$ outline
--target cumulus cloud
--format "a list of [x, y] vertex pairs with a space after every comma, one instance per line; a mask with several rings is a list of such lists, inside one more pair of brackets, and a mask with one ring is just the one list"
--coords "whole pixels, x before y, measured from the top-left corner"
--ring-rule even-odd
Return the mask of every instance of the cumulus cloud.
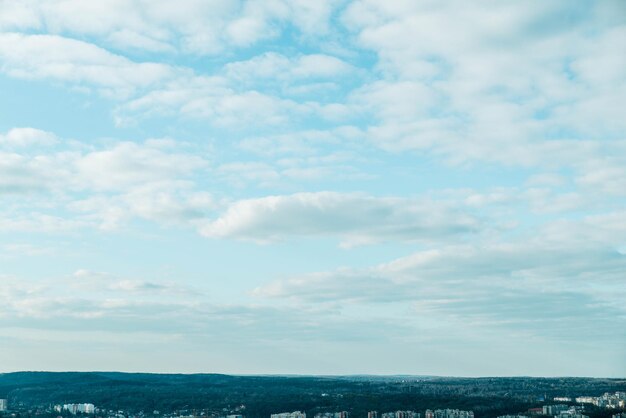
[[[66, 277], [33, 281], [4, 276], [2, 280], [4, 285], [0, 291], [0, 317], [8, 328], [26, 330], [40, 330], [53, 333], [67, 333], [71, 336], [82, 335], [86, 332], [108, 332], [116, 336], [139, 332], [150, 332], [158, 334], [165, 338], [183, 335], [189, 341], [197, 340], [199, 344], [218, 337], [230, 345], [240, 342], [259, 343], [293, 339], [328, 341], [368, 340], [372, 338], [373, 324], [354, 318], [335, 318], [331, 312], [296, 309], [292, 307], [264, 306], [256, 304], [232, 303], [216, 303], [211, 300], [208, 286], [192, 288], [171, 282], [124, 278], [112, 274], [81, 269]], [[383, 332], [379, 331], [377, 335], [391, 334], [406, 331], [405, 327], [390, 322]]]
[[[381, 147], [394, 152], [409, 150], [432, 153], [455, 163], [486, 161], [507, 166], [573, 166], [588, 156], [589, 139], [593, 139], [594, 155], [612, 155], [610, 141], [624, 129], [621, 118], [611, 112], [622, 107], [626, 82], [620, 63], [626, 56], [614, 48], [616, 37], [625, 30], [623, 22], [609, 14], [623, 15], [623, 8], [614, 2], [573, 6], [569, 3], [557, 2], [529, 8], [527, 4], [470, 5], [460, 2], [419, 3], [396, 2], [382, 4], [374, 1], [361, 0], [350, 3], [343, 14], [343, 22], [358, 36], [359, 44], [378, 54], [378, 67], [383, 73], [384, 80], [374, 81], [354, 91], [350, 99], [353, 106], [366, 110], [375, 121], [367, 126], [368, 138]], [[548, 153], [559, 153], [558, 163]], [[553, 18], [563, 15], [565, 8], [568, 19]]]
[[440, 203], [425, 200], [393, 198], [380, 198], [357, 194], [344, 194], [328, 192], [302, 193], [285, 196], [274, 196], [238, 201], [230, 205], [222, 216], [202, 227], [201, 234], [211, 237], [227, 237], [265, 242], [294, 237], [340, 236], [347, 245], [389, 240], [424, 241], [444, 239], [474, 232], [481, 225], [475, 217]]
[[220, 127], [273, 126], [288, 122], [290, 118], [297, 118], [312, 112], [311, 106], [254, 90], [236, 90], [224, 77], [192, 77], [178, 79], [120, 105], [115, 112], [118, 123], [122, 124], [128, 121], [156, 115], [171, 115], [205, 119]]
[[232, 62], [225, 65], [224, 70], [227, 76], [231, 78], [248, 81], [262, 79], [280, 79], [287, 80], [293, 78], [330, 78], [348, 74], [354, 70], [351, 66], [339, 58], [322, 54], [313, 54], [290, 57], [274, 52], [269, 52], [245, 61]]
[[193, 225], [206, 219], [217, 208], [213, 196], [207, 192], [195, 190], [192, 183], [181, 181], [175, 182], [155, 182], [140, 186], [133, 187], [125, 192], [113, 195], [93, 195], [86, 198], [78, 199], [68, 204], [68, 209], [83, 216], [87, 220], [105, 230], [117, 229], [135, 218], [146, 219], [162, 225]]
[[[347, 248], [376, 242], [386, 254], [405, 247], [412, 255], [367, 267], [359, 256], [374, 251], [370, 246], [337, 253], [361, 266], [327, 267], [317, 273], [259, 272], [237, 279], [257, 287], [255, 305], [240, 302], [248, 295], [237, 295], [232, 305], [213, 303], [211, 297], [233, 296], [218, 277], [201, 291], [178, 287], [193, 280], [177, 276], [171, 282], [82, 270], [66, 277], [46, 280], [0, 278], [0, 318], [16, 331], [0, 330], [8, 338], [78, 338], [74, 330], [97, 333], [103, 341], [134, 330], [173, 341], [237, 341], [256, 348], [259, 342], [289, 342], [285, 336], [306, 341], [379, 340], [410, 349], [402, 359], [435, 358], [447, 348], [473, 346], [472, 360], [491, 364], [494, 351], [526, 354], [534, 341], [533, 366], [549, 351], [573, 350], [568, 365], [587, 364], [591, 372], [608, 363], [598, 350], [615, 353], [616, 332], [624, 318], [624, 258], [626, 171], [625, 118], [626, 72], [624, 9], [619, 0], [573, 4], [565, 0], [537, 4], [507, 2], [332, 0], [315, 1], [145, 0], [86, 1], [74, 0], [26, 0], [18, 2], [0, 1], [0, 73], [32, 88], [33, 100], [50, 100], [44, 83], [97, 122], [107, 108], [117, 124], [118, 134], [90, 121], [53, 120], [79, 140], [68, 140], [37, 128], [19, 127], [0, 133], [0, 230], [8, 233], [2, 262], [13, 263], [20, 254], [46, 256], [46, 242], [25, 243], [28, 237], [72, 232], [71, 248], [93, 239], [93, 228], [109, 231], [133, 224], [171, 244], [181, 237], [163, 231], [183, 227], [212, 238], [202, 245], [220, 247], [219, 239], [269, 243], [300, 240], [317, 249], [335, 240]], [[196, 141], [128, 140], [132, 132], [159, 132]], [[589, 356], [574, 346], [574, 329], [589, 336]], [[261, 250], [280, 257], [285, 245], [267, 246]], [[23, 126], [50, 126], [50, 120], [38, 125], [17, 115]], [[505, 357], [494, 373], [502, 373], [511, 361]], [[383, 348], [370, 358], [388, 358]], [[205, 277], [204, 265], [191, 275]], [[95, 139], [107, 134], [125, 139]], [[227, 244], [249, 249], [247, 242]], [[29, 110], [27, 118], [43, 117]], [[326, 265], [339, 266], [331, 256]]]
[[[114, 114], [119, 124], [129, 124], [143, 117], [169, 115], [207, 119], [219, 125], [238, 126], [256, 123], [274, 126], [304, 114], [328, 115], [330, 111], [312, 101], [300, 103], [289, 100], [283, 93], [303, 87], [292, 85], [296, 79], [321, 79], [348, 75], [354, 69], [339, 58], [321, 53], [289, 57], [278, 53], [268, 53], [252, 59], [228, 64], [224, 70], [200, 73], [191, 69], [158, 62], [135, 62], [121, 53], [137, 51], [215, 54], [227, 46], [249, 46], [261, 40], [278, 36], [285, 25], [292, 24], [304, 34], [319, 36], [338, 3], [334, 1], [321, 1], [312, 6], [305, 2], [274, 1], [269, 3], [250, 1], [241, 2], [215, 1], [208, 3], [189, 0], [175, 7], [160, 1], [145, 4], [140, 0], [121, 0], [114, 4], [86, 5], [80, 2], [51, 0], [43, 3], [29, 1], [19, 5], [0, 4], [0, 27], [8, 31], [23, 30], [27, 33], [3, 32], [0, 36], [0, 70], [12, 77], [58, 81], [85, 92], [95, 89], [98, 93], [121, 102]], [[242, 79], [260, 76], [263, 70], [273, 72], [272, 77], [288, 81], [279, 92], [267, 92], [264, 83], [252, 82], [242, 85]], [[26, 29], [35, 29], [45, 33], [33, 34]], [[67, 16], [81, 16], [80, 22]]]
[[16, 33], [1, 33], [0, 38], [0, 69], [5, 73], [15, 77], [31, 79], [47, 79], [70, 82], [78, 84], [86, 83], [100, 87], [110, 89], [114, 92], [127, 93], [138, 87], [144, 87], [164, 80], [172, 76], [175, 70], [165, 64], [151, 63], [136, 63], [124, 57], [114, 54], [92, 44], [86, 42], [54, 35], [27, 35]]
[[55, 134], [39, 129], [24, 127], [26, 128], [13, 128], [4, 134], [0, 134], [0, 147], [15, 148], [21, 148], [31, 146], [48, 146], [57, 143], [58, 139]]
[[65, 216], [61, 216], [45, 213], [45, 209], [37, 210], [33, 207], [28, 213], [14, 213], [14, 211], [3, 211], [0, 215], [0, 231], [11, 232], [22, 232], [45, 233], [61, 234], [70, 231], [75, 231], [90, 226], [90, 224], [84, 220], [80, 219], [75, 219]]
[[198, 168], [206, 167], [206, 162], [200, 157], [187, 153], [178, 153], [162, 148], [157, 144], [151, 143], [140, 144], [128, 142], [122, 142], [116, 144], [110, 149], [86, 153], [75, 161], [75, 166], [82, 181], [97, 189], [114, 189], [133, 184], [138, 185], [156, 181], [161, 181], [179, 178], [188, 175]]
[[[48, 147], [50, 141], [59, 142], [54, 134], [30, 128], [11, 129], [4, 135], [2, 144], [9, 144], [16, 150], [9, 152], [0, 150], [0, 198], [5, 197], [5, 203], [0, 213], [0, 230], [61, 231], [94, 226], [106, 229], [115, 229], [136, 217], [166, 224], [188, 224], [196, 219], [205, 218], [214, 207], [213, 199], [210, 194], [197, 188], [193, 178], [199, 170], [206, 170], [208, 166], [206, 158], [195, 154], [180, 143], [170, 140], [147, 140], [142, 143], [130, 142], [117, 142], [88, 147], [76, 142], [63, 142], [62, 146]], [[20, 146], [25, 143], [32, 144], [28, 147]]]
[[[274, 75], [290, 72], [296, 77], [327, 77], [348, 72], [351, 67], [339, 59], [321, 54], [303, 56], [294, 60], [295, 66], [291, 69], [292, 61], [284, 56], [272, 55], [245, 63], [234, 63], [221, 75], [208, 76], [196, 74], [194, 70], [153, 62], [135, 62], [123, 56], [115, 54], [92, 43], [56, 35], [29, 35], [17, 33], [1, 33], [0, 38], [0, 70], [9, 76], [28, 79], [41, 79], [64, 82], [73, 87], [94, 88], [106, 96], [122, 101], [113, 114], [121, 125], [145, 117], [172, 115], [205, 119], [222, 126], [238, 126], [256, 124], [275, 126], [295, 118], [326, 113], [327, 109], [316, 103], [300, 103], [273, 93], [260, 92], [258, 83], [240, 86], [241, 77], [250, 77], [252, 71], [273, 66]], [[259, 66], [258, 60], [277, 62]]]
[[68, 292], [75, 292], [85, 294], [81, 292], [92, 292], [98, 295], [106, 295], [111, 296], [117, 293], [138, 294], [148, 297], [157, 296], [166, 298], [179, 297], [198, 295], [198, 292], [181, 284], [177, 284], [174, 282], [161, 282], [138, 279], [121, 278], [109, 273], [92, 271], [85, 269], [78, 269], [69, 278], [64, 278], [60, 284], [56, 281], [51, 281], [60, 287], [67, 287]]
[[216, 54], [228, 47], [246, 47], [277, 36], [276, 26], [284, 26], [290, 24], [305, 36], [316, 37], [328, 31], [328, 22], [333, 11], [340, 3], [334, 0], [317, 1], [314, 6], [305, 1], [274, 1], [270, 2], [213, 0], [209, 2], [193, 0], [184, 0], [174, 6], [169, 1], [120, 0], [113, 3], [89, 4], [74, 0], [51, 0], [43, 2], [30, 0], [18, 3], [1, 3], [0, 8], [0, 29], [13, 30], [44, 29], [53, 33], [101, 37], [116, 47], [126, 49], [138, 48], [148, 51], [170, 51], [174, 49], [187, 53], [200, 54]]
[[107, 43], [111, 44], [118, 49], [128, 49], [132, 48], [146, 51], [166, 53], [174, 52], [175, 48], [170, 44], [163, 40], [144, 35], [128, 29], [120, 29], [111, 33], [106, 37]]
[[[49, 150], [43, 153], [16, 153], [0, 152], [0, 163], [1, 183], [5, 190], [26, 191], [33, 189], [98, 190], [119, 190], [131, 186], [186, 177], [199, 168], [206, 167], [206, 161], [200, 157], [189, 153], [178, 152], [165, 148], [157, 141], [147, 141], [142, 144], [131, 142], [118, 142], [104, 149], [87, 150], [70, 147], [63, 150]], [[11, 130], [7, 136], [15, 136], [15, 130]], [[20, 131], [21, 138], [26, 136]], [[30, 130], [27, 135], [33, 135]]]
[[[611, 330], [626, 314], [621, 300], [626, 296], [620, 282], [621, 273], [626, 267], [626, 257], [614, 248], [605, 246], [554, 244], [536, 238], [523, 243], [501, 243], [442, 247], [435, 250], [427, 250], [367, 269], [342, 269], [332, 272], [317, 273], [274, 282], [255, 289], [256, 296], [275, 298], [290, 298], [308, 304], [328, 304], [340, 306], [368, 306], [375, 304], [404, 304], [413, 307], [414, 319], [443, 318], [457, 324], [473, 323], [485, 329], [493, 326], [524, 330], [531, 335], [549, 335], [558, 340], [569, 340], [575, 338], [568, 332], [574, 327], [598, 338], [610, 338]], [[599, 321], [606, 325], [598, 327]]]

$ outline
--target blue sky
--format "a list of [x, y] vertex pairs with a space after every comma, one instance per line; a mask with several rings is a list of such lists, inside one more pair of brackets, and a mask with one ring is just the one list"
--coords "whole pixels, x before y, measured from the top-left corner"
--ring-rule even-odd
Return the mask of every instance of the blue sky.
[[276, 0], [254, 1], [218, 0], [0, 1], [0, 338], [1, 370], [98, 370], [249, 373], [625, 376], [626, 366], [626, 8], [622, 1], [475, 1]]

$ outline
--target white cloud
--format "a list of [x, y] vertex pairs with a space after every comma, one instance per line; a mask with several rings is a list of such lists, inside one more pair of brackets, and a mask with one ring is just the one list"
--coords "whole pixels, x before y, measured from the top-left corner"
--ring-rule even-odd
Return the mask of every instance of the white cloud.
[[70, 161], [70, 157], [64, 154], [31, 156], [24, 154], [4, 152], [0, 152], [0, 192], [11, 193], [29, 192], [48, 189], [56, 184], [58, 180], [69, 179], [70, 171], [66, 164]]
[[223, 164], [218, 167], [218, 173], [229, 182], [238, 187], [242, 187], [249, 183], [253, 183], [262, 186], [267, 186], [276, 182], [280, 179], [280, 175], [275, 168], [269, 164], [262, 162], [235, 162]]
[[419, 82], [406, 81], [396, 82], [380, 81], [367, 85], [352, 93], [352, 100], [368, 108], [382, 120], [389, 122], [408, 122], [421, 119], [427, 117], [434, 107], [439, 105], [439, 95], [436, 90], [431, 87]]
[[20, 78], [49, 79], [80, 84], [85, 83], [107, 89], [117, 94], [129, 94], [136, 88], [149, 86], [172, 77], [176, 71], [167, 65], [155, 63], [136, 63], [124, 57], [109, 52], [90, 43], [53, 35], [26, 35], [15, 33], [1, 33], [0, 38], [0, 69], [11, 76]]
[[[181, 143], [169, 140], [148, 140], [142, 143], [120, 142], [88, 147], [77, 142], [62, 142], [62, 147], [51, 147], [32, 146], [19, 152], [0, 152], [0, 199], [4, 195], [4, 205], [0, 213], [0, 229], [56, 232], [94, 226], [104, 229], [118, 228], [134, 218], [145, 219], [164, 224], [178, 224], [189, 225], [198, 219], [206, 218], [214, 206], [211, 194], [198, 190], [194, 177], [197, 172], [208, 168], [207, 160]], [[12, 143], [25, 141], [47, 145], [47, 140], [57, 138], [51, 133], [30, 129], [12, 129], [5, 137], [11, 139]]]
[[503, 327], [510, 330], [525, 330], [529, 336], [543, 335], [554, 341], [568, 341], [576, 338], [570, 332], [573, 327], [606, 342], [614, 338], [613, 329], [626, 313], [621, 301], [626, 295], [620, 283], [621, 272], [626, 268], [626, 257], [612, 247], [591, 245], [584, 242], [573, 244], [561, 242], [557, 244], [534, 238], [525, 242], [446, 246], [433, 250], [426, 250], [367, 269], [345, 269], [299, 276], [261, 286], [254, 291], [255, 295], [266, 298], [289, 299], [305, 306], [326, 304], [348, 311], [362, 307], [375, 312], [377, 305], [391, 306], [412, 306], [414, 311], [406, 316], [407, 321], [419, 321], [440, 320], [457, 326], [471, 324], [479, 335], [494, 327]]
[[59, 139], [53, 133], [33, 128], [12, 128], [5, 134], [0, 134], [0, 147], [19, 148], [33, 146], [47, 146], [55, 144]]
[[[21, 262], [20, 255], [49, 257], [52, 271], [68, 260], [46, 251], [47, 243], [65, 236], [69, 255], [103, 237], [102, 232], [132, 227], [133, 243], [149, 253], [157, 236], [160, 252], [170, 247], [172, 259], [188, 260], [191, 277], [175, 277], [171, 282], [82, 270], [66, 277], [39, 281], [1, 277], [0, 308], [4, 335], [25, 335], [32, 340], [77, 341], [79, 331], [122, 342], [121, 334], [138, 330], [151, 338], [186, 343], [227, 340], [234, 346], [258, 347], [259, 342], [298, 344], [300, 337], [308, 341], [380, 340], [380, 346], [410, 347], [405, 358], [393, 358], [394, 366], [421, 356], [413, 351], [475, 345], [464, 361], [491, 363], [493, 351], [527, 354], [532, 340], [534, 360], [545, 358], [545, 343], [553, 344], [552, 354], [565, 346], [576, 355], [563, 362], [598, 366], [608, 357], [596, 354], [604, 347], [616, 347], [615, 331], [623, 321], [626, 219], [622, 203], [626, 192], [625, 97], [624, 9], [618, 1], [573, 4], [566, 0], [538, 4], [482, 1], [272, 0], [115, 0], [99, 2], [76, 0], [0, 1], [0, 74], [29, 81], [34, 99], [52, 100], [40, 87], [44, 83], [83, 94], [62, 96], [89, 117], [85, 121], [53, 120], [82, 140], [70, 141], [36, 128], [15, 128], [0, 134], [0, 229], [9, 235], [0, 245], [7, 263]], [[216, 305], [209, 298], [233, 298], [245, 283], [259, 284], [271, 274], [284, 278], [303, 267], [287, 265], [256, 271], [229, 269], [245, 252], [218, 261], [228, 276], [204, 273], [172, 228], [192, 229], [212, 239], [202, 244], [223, 251], [219, 240], [289, 241], [317, 251], [335, 240], [345, 247], [376, 243], [380, 246], [337, 253], [323, 262], [331, 266], [399, 250], [415, 254], [366, 268], [346, 267], [279, 280], [258, 287], [254, 306], [243, 303]], [[128, 141], [133, 132], [160, 132], [192, 138], [196, 144], [168, 140]], [[101, 122], [102, 109], [111, 109], [123, 141], [93, 139], [111, 134]], [[275, 245], [261, 249], [279, 260], [290, 246]], [[577, 348], [580, 332], [588, 336], [589, 357]], [[106, 233], [106, 241], [123, 249], [125, 237]], [[191, 290], [175, 283], [198, 283], [207, 276], [206, 288]], [[133, 271], [141, 270], [143, 260], [128, 260]], [[342, 363], [353, 357], [324, 355]], [[247, 243], [230, 243], [225, 248], [247, 248]], [[382, 348], [372, 359], [390, 358]], [[242, 282], [224, 285], [231, 275]], [[32, 111], [26, 117], [52, 117]]]
[[353, 245], [387, 240], [426, 241], [446, 239], [474, 232], [479, 226], [478, 220], [445, 204], [426, 200], [391, 198], [379, 198], [358, 194], [344, 194], [328, 192], [302, 193], [285, 196], [274, 196], [238, 201], [230, 205], [222, 216], [202, 227], [201, 233], [210, 237], [227, 237], [265, 242], [294, 237], [309, 237], [338, 236], [344, 241], [344, 245]]
[[312, 54], [299, 57], [297, 64], [293, 71], [295, 75], [305, 77], [331, 77], [350, 73], [355, 70], [350, 65], [335, 57], [321, 54]]
[[[305, 340], [325, 341], [372, 340], [371, 332], [378, 328], [377, 335], [388, 335], [406, 331], [406, 327], [389, 322], [384, 330], [366, 321], [354, 318], [336, 317], [330, 312], [284, 307], [229, 303], [219, 304], [210, 301], [206, 287], [187, 287], [163, 281], [122, 278], [111, 274], [80, 269], [70, 276], [54, 279], [50, 278], [37, 281], [22, 280], [12, 277], [1, 277], [4, 285], [0, 289], [0, 316], [6, 329], [20, 330], [33, 338], [33, 332], [64, 333], [71, 338], [89, 332], [107, 331], [112, 337], [140, 332], [154, 332], [167, 339], [178, 337], [187, 343], [203, 344], [208, 340], [218, 338], [229, 347], [242, 343], [257, 344], [280, 341]], [[387, 323], [383, 317], [380, 322]]]
[[[199, 75], [191, 69], [155, 62], [136, 62], [89, 42], [55, 34], [42, 34], [2, 33], [0, 37], [0, 71], [12, 77], [60, 81], [75, 89], [89, 92], [92, 87], [103, 96], [120, 101], [114, 114], [120, 125], [131, 123], [143, 117], [169, 115], [207, 119], [220, 126], [242, 126], [253, 125], [273, 126], [310, 116], [337, 117], [338, 103], [330, 103], [331, 109], [314, 101], [299, 102], [286, 98], [284, 92], [294, 91], [296, 80], [311, 80], [345, 76], [355, 69], [338, 58], [322, 54], [301, 55], [292, 57], [269, 53], [248, 61], [228, 64], [223, 72], [215, 71], [216, 75]], [[133, 49], [142, 48], [154, 51], [167, 51], [172, 47], [161, 37], [143, 34], [133, 29], [122, 27], [107, 33], [108, 42], [114, 46], [122, 44]], [[284, 80], [283, 92], [265, 92], [267, 85], [258, 82], [257, 75], [262, 75], [264, 70], [269, 78], [275, 77]], [[69, 9], [79, 8], [81, 15], [94, 12], [90, 6], [78, 5], [68, 1], [62, 5], [51, 1], [51, 9], [62, 8], [54, 15], [65, 16]], [[122, 1], [125, 8], [134, 9], [137, 5]], [[154, 5], [149, 9], [154, 12], [164, 5]], [[101, 29], [93, 28], [94, 33], [101, 33]], [[88, 29], [80, 27], [76, 31], [81, 32]], [[248, 79], [247, 83], [241, 84], [242, 78]], [[243, 21], [251, 20], [244, 16]]]
[[132, 48], [154, 52], [166, 53], [175, 51], [174, 47], [168, 43], [161, 40], [152, 38], [136, 32], [126, 29], [122, 29], [114, 32], [107, 36], [107, 42], [117, 48], [124, 49]]
[[[616, 114], [624, 105], [626, 77], [621, 69], [626, 55], [616, 46], [626, 28], [616, 16], [624, 13], [616, 2], [572, 6], [566, 2], [553, 2], [531, 7], [524, 3], [515, 4], [467, 3], [455, 1], [418, 3], [401, 1], [384, 3], [367, 0], [359, 0], [349, 4], [342, 18], [347, 27], [357, 35], [360, 44], [378, 54], [377, 69], [381, 71], [383, 80], [374, 81], [356, 90], [351, 96], [350, 105], [366, 110], [373, 120], [365, 130], [373, 142], [386, 150], [430, 152], [454, 163], [486, 161], [507, 166], [574, 166], [587, 157], [591, 142], [596, 155], [613, 155], [606, 143], [624, 132], [623, 118]], [[557, 153], [560, 159], [549, 158], [550, 153]]]
[[[320, 150], [327, 146], [332, 146], [336, 149], [347, 148], [348, 150], [357, 149], [364, 144], [362, 140], [364, 134], [359, 129], [352, 126], [341, 126], [330, 129], [318, 129], [297, 131], [274, 135], [254, 136], [245, 138], [239, 142], [238, 147], [243, 150], [253, 153], [260, 156], [277, 158], [282, 156], [289, 155], [300, 158], [308, 156], [320, 154]], [[336, 155], [341, 152], [335, 152], [334, 155]]]
[[73, 293], [85, 295], [86, 292], [103, 295], [110, 298], [113, 294], [137, 294], [141, 297], [163, 297], [167, 298], [178, 297], [203, 296], [197, 289], [192, 289], [182, 285], [171, 282], [161, 282], [136, 279], [123, 278], [106, 272], [96, 272], [85, 269], [78, 269], [70, 277], [57, 281], [53, 281], [55, 285], [67, 288], [68, 293]]
[[42, 26], [37, 12], [25, 2], [0, 2], [0, 30], [23, 29], [35, 28], [38, 29]]
[[229, 23], [226, 29], [229, 38], [234, 45], [241, 46], [248, 46], [263, 38], [270, 37], [274, 37], [276, 32], [262, 19], [252, 16], [244, 16]]
[[[327, 33], [329, 17], [339, 2], [326, 0], [315, 2], [274, 0], [270, 1], [182, 0], [175, 5], [165, 0], [117, 0], [110, 2], [86, 3], [79, 0], [29, 0], [22, 2], [1, 2], [0, 7], [0, 29], [11, 30], [45, 29], [51, 33], [101, 37], [120, 48], [140, 48], [149, 51], [169, 51], [173, 47], [182, 52], [197, 54], [216, 54], [231, 46], [248, 46], [276, 36], [279, 32], [276, 28], [292, 23], [304, 36], [315, 37]], [[120, 43], [121, 39], [130, 40], [128, 44]]]
[[89, 152], [76, 159], [74, 163], [79, 177], [82, 182], [95, 189], [111, 189], [124, 188], [130, 185], [140, 185], [151, 182], [168, 180], [187, 176], [195, 170], [206, 166], [206, 162], [200, 157], [189, 154], [171, 152], [171, 150], [161, 148], [150, 143], [140, 144], [129, 142], [116, 143], [111, 149]]
[[275, 53], [269, 53], [248, 60], [226, 64], [222, 71], [210, 76], [197, 75], [190, 71], [176, 71], [176, 77], [168, 79], [142, 93], [120, 103], [114, 113], [119, 126], [153, 116], [176, 116], [206, 120], [217, 126], [232, 128], [254, 127], [276, 129], [277, 125], [285, 127], [305, 120], [320, 118], [331, 121], [336, 121], [350, 115], [350, 110], [347, 106], [319, 97], [305, 101], [291, 98], [298, 88], [311, 87], [317, 95], [324, 91], [317, 82], [306, 80], [345, 75], [352, 71], [352, 67], [337, 58], [324, 55], [307, 55], [291, 58]]
[[179, 115], [185, 117], [205, 119], [218, 126], [235, 127], [260, 126], [274, 126], [288, 122], [292, 118], [298, 118], [313, 112], [312, 108], [289, 99], [285, 99], [253, 90], [238, 91], [231, 87], [226, 79], [219, 77], [192, 77], [190, 78], [181, 78], [121, 105], [116, 111], [116, 118], [120, 124], [142, 117], [158, 115]]
[[278, 79], [287, 80], [297, 78], [331, 78], [346, 75], [355, 71], [353, 67], [342, 60], [332, 56], [321, 54], [298, 55], [293, 57], [289, 57], [275, 52], [268, 52], [245, 61], [232, 62], [225, 65], [224, 70], [226, 75], [230, 78], [248, 81], [262, 79]]
[[193, 184], [189, 182], [179, 181], [177, 182], [152, 182], [145, 185], [133, 187], [123, 193], [112, 195], [104, 195], [98, 194], [82, 199], [75, 200], [67, 205], [68, 209], [76, 213], [82, 214], [83, 218], [103, 230], [115, 230], [123, 226], [134, 218], [146, 219], [162, 225], [173, 225], [186, 226], [200, 223], [212, 214], [216, 207], [213, 196], [207, 192], [194, 190]]
[[[142, 144], [130, 142], [120, 142], [102, 150], [86, 151], [70, 147], [63, 150], [49, 150], [45, 153], [0, 153], [0, 186], [9, 191], [44, 189], [53, 190], [123, 190], [131, 186], [186, 177], [199, 168], [206, 167], [206, 161], [200, 157], [188, 153], [174, 152], [170, 149], [165, 149], [157, 142], [146, 141]], [[25, 134], [21, 130], [19, 136], [22, 140], [32, 133]]]
[[42, 213], [33, 207], [30, 212], [22, 214], [13, 215], [0, 212], [0, 231], [9, 232], [30, 232], [39, 234], [44, 233], [60, 234], [78, 230], [90, 226], [85, 220], [73, 219]]
[[1, 245], [2, 251], [0, 258], [23, 257], [21, 256], [34, 257], [55, 254], [57, 251], [53, 248], [45, 246], [38, 246], [28, 243], [10, 243], [10, 244]]

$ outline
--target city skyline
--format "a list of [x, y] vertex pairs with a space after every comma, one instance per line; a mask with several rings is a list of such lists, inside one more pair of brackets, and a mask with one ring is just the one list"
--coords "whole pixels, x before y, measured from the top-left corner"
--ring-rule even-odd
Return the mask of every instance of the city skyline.
[[626, 376], [626, 63], [626, 4], [621, 1], [512, 1], [240, 0], [111, 0], [94, 3], [76, 0], [0, 1], [0, 358], [0, 373], [22, 370], [103, 370], [186, 373], [341, 375], [366, 374], [462, 376]]

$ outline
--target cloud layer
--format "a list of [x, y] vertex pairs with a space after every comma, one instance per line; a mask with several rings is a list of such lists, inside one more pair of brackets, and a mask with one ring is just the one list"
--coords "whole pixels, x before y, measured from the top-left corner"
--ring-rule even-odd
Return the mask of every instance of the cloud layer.
[[306, 193], [285, 196], [274, 196], [236, 202], [228, 207], [225, 213], [216, 220], [202, 228], [201, 233], [211, 237], [227, 237], [249, 239], [264, 242], [295, 236], [339, 236], [344, 238], [347, 245], [383, 240], [427, 241], [460, 236], [476, 231], [479, 226], [478, 220], [467, 213], [463, 213], [443, 203], [415, 199], [379, 198], [356, 194], [343, 194], [328, 192]]
[[[153, 370], [178, 358], [170, 371], [195, 371], [186, 359], [198, 359], [207, 371], [273, 372], [623, 375], [626, 347], [623, 333], [626, 261], [626, 125], [622, 116], [626, 103], [626, 9], [619, 0], [598, 2], [509, 2], [330, 0], [210, 0], [118, 0], [98, 3], [74, 0], [0, 1], [0, 91], [0, 190], [0, 317], [3, 322], [1, 355], [26, 368], [96, 368]], [[106, 363], [88, 354], [102, 349], [77, 350], [86, 336], [119, 356]], [[143, 341], [127, 341], [131, 331], [142, 334]]]

